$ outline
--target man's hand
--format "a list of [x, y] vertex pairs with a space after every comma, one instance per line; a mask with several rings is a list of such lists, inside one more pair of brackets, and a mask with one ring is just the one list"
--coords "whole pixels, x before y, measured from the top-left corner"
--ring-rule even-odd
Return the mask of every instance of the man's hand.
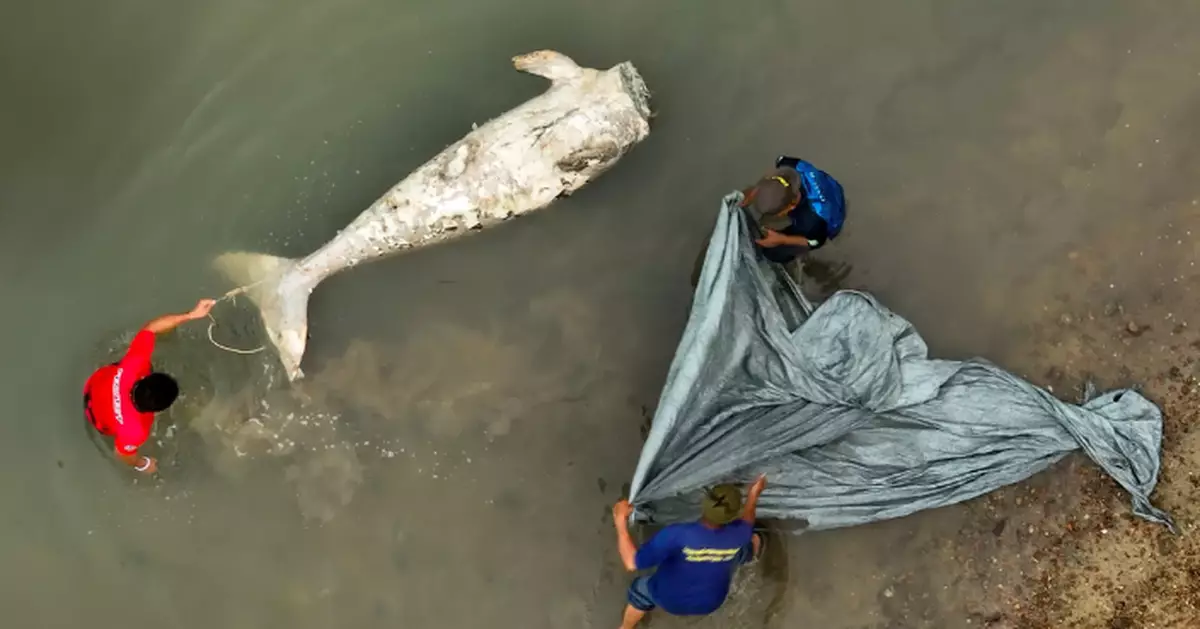
[[788, 238], [783, 234], [774, 230], [766, 229], [766, 234], [760, 239], [756, 240], [757, 244], [765, 248], [772, 248], [783, 245], [788, 244]]
[[202, 299], [198, 301], [196, 306], [188, 314], [189, 318], [194, 320], [203, 318], [207, 316], [215, 305], [217, 300], [209, 299]]
[[615, 523], [626, 523], [633, 510], [631, 503], [626, 499], [622, 499], [613, 505], [612, 512]]
[[767, 483], [765, 474], [760, 474], [759, 476], [749, 489], [749, 495], [756, 497], [760, 495], [765, 488]]

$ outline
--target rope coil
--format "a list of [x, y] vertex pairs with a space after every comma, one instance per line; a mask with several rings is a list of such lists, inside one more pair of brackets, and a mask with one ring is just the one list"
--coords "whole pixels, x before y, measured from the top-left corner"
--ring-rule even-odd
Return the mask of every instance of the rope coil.
[[[265, 344], [253, 349], [243, 349], [227, 346], [217, 341], [214, 337], [214, 329], [217, 325], [217, 321], [210, 312], [208, 315], [210, 322], [207, 329], [207, 337], [211, 344], [218, 348], [228, 352], [243, 355], [251, 355], [256, 354], [266, 349]], [[237, 296], [245, 293], [265, 280], [233, 289], [227, 292], [215, 301], [218, 303], [228, 300], [234, 302]]]

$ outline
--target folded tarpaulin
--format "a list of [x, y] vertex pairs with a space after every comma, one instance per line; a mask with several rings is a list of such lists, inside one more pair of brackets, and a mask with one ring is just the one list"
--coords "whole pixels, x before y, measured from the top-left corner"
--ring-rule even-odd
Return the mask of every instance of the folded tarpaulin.
[[769, 485], [759, 504], [760, 516], [803, 521], [810, 530], [865, 524], [960, 502], [1032, 476], [1080, 447], [1132, 496], [1134, 514], [1172, 527], [1169, 517], [1149, 502], [1159, 472], [1162, 419], [1159, 408], [1133, 390], [1110, 391], [1074, 406], [984, 360], [956, 361], [929, 359], [926, 344], [911, 324], [863, 292], [840, 291], [813, 308], [778, 267], [761, 261], [751, 238], [751, 223], [738, 206], [740, 192], [725, 198], [707, 250], [689, 320], [673, 361], [630, 490], [637, 518], [664, 524], [697, 517], [700, 488], [723, 482], [750, 482], [758, 473], [768, 473]]

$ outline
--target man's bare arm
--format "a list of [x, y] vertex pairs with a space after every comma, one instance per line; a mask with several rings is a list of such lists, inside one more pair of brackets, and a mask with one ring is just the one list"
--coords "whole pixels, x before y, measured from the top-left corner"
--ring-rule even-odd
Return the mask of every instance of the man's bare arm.
[[770, 229], [766, 229], [763, 237], [756, 240], [756, 243], [766, 248], [772, 248], [780, 246], [789, 246], [811, 248], [812, 246], [807, 237], [801, 236], [788, 235]]
[[803, 236], [798, 236], [783, 234], [781, 234], [784, 244], [790, 246], [811, 247], [811, 245], [808, 238]]
[[164, 315], [153, 320], [148, 323], [142, 328], [157, 335], [167, 332], [186, 322], [206, 317], [216, 302], [211, 299], [201, 299], [192, 310], [186, 313]]
[[628, 518], [633, 509], [628, 501], [623, 499], [614, 505], [613, 510], [614, 525], [617, 535], [617, 541], [618, 551], [625, 569], [630, 572], [637, 572], [636, 562], [637, 547], [632, 538], [628, 529]]
[[748, 492], [742, 515], [742, 519], [752, 524], [756, 521], [756, 511], [759, 498], [766, 485], [766, 474], [759, 476]]

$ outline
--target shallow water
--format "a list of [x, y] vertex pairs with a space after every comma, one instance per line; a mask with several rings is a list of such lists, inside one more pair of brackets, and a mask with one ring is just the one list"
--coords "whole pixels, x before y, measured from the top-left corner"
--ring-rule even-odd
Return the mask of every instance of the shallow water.
[[[1109, 238], [1122, 256], [1121, 226], [1180, 213], [1197, 195], [1195, 136], [1200, 120], [1200, 8], [1182, 1], [848, 2], [608, 3], [222, 0], [208, 3], [61, 0], [0, 8], [0, 272], [7, 294], [0, 321], [9, 366], [4, 371], [3, 489], [10, 506], [0, 518], [0, 603], [15, 626], [320, 627], [446, 626], [601, 627], [615, 623], [625, 577], [615, 570], [607, 510], [632, 473], [640, 439], [689, 307], [688, 273], [722, 194], [759, 174], [778, 153], [800, 153], [840, 177], [852, 200], [848, 230], [821, 258], [850, 265], [845, 284], [867, 287], [918, 325], [937, 353], [1001, 358], [1030, 315], [1068, 287], [1038, 281], [1076, 247]], [[543, 82], [511, 71], [511, 54], [555, 47], [592, 66], [634, 60], [654, 92], [657, 118], [650, 138], [601, 179], [547, 212], [444, 246], [360, 268], [323, 284], [314, 296], [303, 395], [265, 392], [274, 374], [264, 356], [238, 357], [209, 346], [199, 325], [164, 341], [164, 359], [179, 367], [191, 398], [161, 424], [162, 479], [138, 482], [98, 454], [79, 418], [78, 388], [114, 340], [150, 318], [230, 288], [207, 265], [229, 248], [302, 255], [323, 242], [398, 179], [471, 127], [540, 91]], [[883, 603], [856, 593], [864, 570], [946, 571], [935, 557], [889, 552], [897, 545], [954, 530], [962, 514], [939, 512], [885, 526], [801, 538], [784, 595], [773, 606], [792, 627], [959, 626], [953, 621], [890, 625]], [[217, 312], [223, 341], [249, 348], [259, 342], [245, 310], [223, 304]], [[1153, 246], [1114, 275], [1114, 286], [1156, 272]], [[760, 626], [762, 613], [735, 603], [725, 625]], [[830, 562], [818, 580], [802, 568], [823, 556]]]

